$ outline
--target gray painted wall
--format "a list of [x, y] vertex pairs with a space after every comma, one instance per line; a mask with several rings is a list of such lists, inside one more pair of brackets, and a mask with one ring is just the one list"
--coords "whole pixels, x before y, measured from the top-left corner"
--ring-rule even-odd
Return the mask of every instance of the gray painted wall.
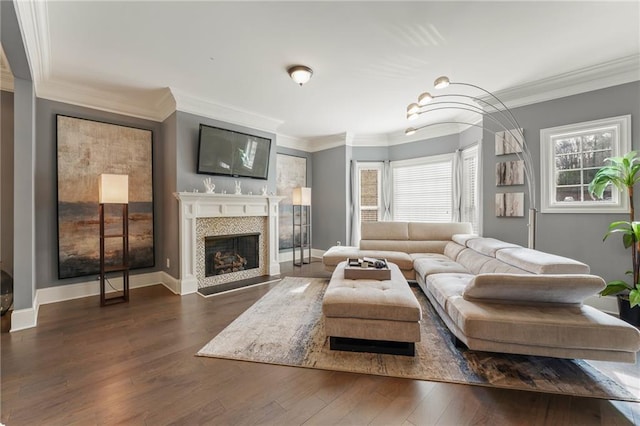
[[314, 249], [320, 249], [325, 250], [334, 245], [339, 241], [345, 246], [347, 239], [347, 224], [346, 217], [348, 210], [347, 198], [349, 182], [347, 169], [349, 161], [346, 146], [337, 147], [313, 153], [312, 158], [312, 176], [313, 188], [312, 192], [313, 238], [312, 244]]
[[156, 267], [131, 271], [131, 275], [158, 270], [161, 265], [159, 258], [159, 242], [163, 241], [163, 228], [160, 224], [163, 216], [158, 203], [159, 192], [162, 187], [163, 171], [157, 154], [159, 150], [161, 123], [87, 108], [44, 99], [38, 99], [36, 114], [37, 129], [36, 174], [36, 196], [35, 200], [37, 248], [36, 256], [37, 272], [36, 279], [37, 289], [89, 281], [92, 277], [80, 277], [62, 280], [58, 280], [57, 261], [58, 252], [57, 239], [57, 181], [56, 158], [56, 114], [61, 114], [98, 121], [150, 130], [153, 132], [154, 202], [154, 212], [155, 220], [154, 227]]
[[[640, 149], [640, 82], [631, 83], [513, 109], [514, 114], [525, 131], [525, 137], [532, 154], [537, 183], [536, 204], [540, 207], [540, 129], [628, 114], [632, 114], [632, 147], [636, 150]], [[605, 280], [626, 279], [624, 272], [630, 268], [630, 253], [623, 248], [619, 238], [611, 238], [603, 243], [602, 238], [606, 231], [609, 223], [615, 220], [625, 220], [628, 216], [617, 214], [582, 214], [538, 213], [537, 249], [574, 258], [590, 265], [593, 273], [602, 276]], [[484, 195], [484, 235], [501, 239], [526, 246], [527, 240], [526, 218], [495, 218], [494, 201], [496, 190], [494, 172], [496, 162], [504, 157], [497, 158], [494, 154], [493, 134], [485, 134], [485, 141], [483, 148], [484, 171], [483, 175]]]
[[[159, 181], [160, 186], [158, 190], [159, 212], [161, 212], [161, 219], [157, 222], [163, 231], [160, 243], [160, 257], [157, 261], [159, 267], [172, 276], [176, 278], [180, 277], [179, 252], [178, 242], [179, 238], [179, 230], [178, 226], [179, 216], [178, 202], [173, 193], [177, 192], [177, 112], [173, 112], [162, 124], [160, 138], [162, 142], [156, 153], [161, 171]], [[167, 269], [167, 258], [170, 265]]]
[[[228, 194], [235, 191], [234, 180], [242, 180], [242, 193], [251, 192], [256, 195], [261, 193], [261, 189], [266, 182], [269, 192], [276, 191], [276, 135], [274, 134], [237, 125], [178, 111], [177, 116], [177, 185], [178, 191], [191, 191], [195, 188], [204, 193], [203, 180], [210, 176], [216, 185], [215, 192], [226, 190]], [[272, 139], [268, 176], [268, 180], [245, 178], [234, 178], [222, 176], [214, 176], [197, 174], [198, 139], [199, 127], [200, 123]]]
[[13, 268], [14, 216], [13, 208], [14, 202], [14, 180], [13, 176], [14, 172], [14, 150], [13, 146], [14, 134], [14, 109], [13, 104], [14, 96], [12, 92], [2, 91], [0, 95], [1, 142], [0, 147], [0, 158], [1, 162], [0, 171], [1, 175], [0, 180], [1, 187], [0, 192], [0, 215], [1, 219], [0, 226], [1, 253], [2, 269], [13, 276]]

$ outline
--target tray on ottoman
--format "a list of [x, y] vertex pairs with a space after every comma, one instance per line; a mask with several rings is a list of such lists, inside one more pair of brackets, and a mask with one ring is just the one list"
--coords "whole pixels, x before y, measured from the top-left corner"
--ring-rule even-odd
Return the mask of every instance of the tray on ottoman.
[[[344, 279], [360, 279], [383, 280], [390, 280], [391, 276], [391, 272], [385, 259], [371, 259], [367, 258], [361, 259], [356, 259], [348, 258], [344, 271]], [[377, 268], [371, 264], [375, 261], [382, 261], [385, 267]], [[363, 268], [363, 264], [371, 265]]]

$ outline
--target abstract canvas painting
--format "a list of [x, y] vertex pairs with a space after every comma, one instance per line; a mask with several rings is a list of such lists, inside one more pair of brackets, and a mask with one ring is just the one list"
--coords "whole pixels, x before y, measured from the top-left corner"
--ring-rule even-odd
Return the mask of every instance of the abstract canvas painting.
[[524, 184], [524, 161], [519, 160], [515, 161], [498, 162], [496, 165], [496, 185], [499, 186], [520, 185]]
[[495, 209], [497, 217], [524, 217], [524, 193], [520, 192], [521, 193], [497, 193], [495, 196]]
[[293, 188], [300, 187], [306, 187], [306, 181], [307, 169], [306, 158], [283, 154], [277, 154], [277, 195], [286, 197], [279, 203], [279, 248], [280, 250], [293, 248], [293, 213], [292, 196]]
[[[152, 142], [152, 131], [61, 115], [57, 115], [57, 194], [58, 216], [58, 275], [60, 279], [97, 274], [99, 270], [100, 255], [99, 248], [99, 221], [98, 188], [99, 176], [104, 173], [129, 175], [129, 263], [131, 268], [153, 267], [154, 263]], [[121, 222], [120, 206], [106, 205], [106, 227], [116, 228]], [[121, 244], [107, 245], [107, 263], [113, 263], [113, 259], [122, 256]]]
[[495, 133], [495, 155], [503, 155], [522, 152], [522, 141], [520, 136], [520, 132], [522, 132], [522, 129], [512, 129], [509, 131], [501, 131]]

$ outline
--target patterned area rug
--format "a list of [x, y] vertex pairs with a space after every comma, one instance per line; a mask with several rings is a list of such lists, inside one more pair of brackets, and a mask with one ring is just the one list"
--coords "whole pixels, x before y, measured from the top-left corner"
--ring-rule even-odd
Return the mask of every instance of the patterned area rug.
[[468, 351], [454, 346], [446, 327], [419, 288], [412, 287], [422, 306], [423, 314], [421, 342], [416, 343], [416, 357], [335, 351], [331, 351], [324, 330], [321, 307], [323, 295], [328, 283], [327, 279], [287, 277], [200, 350], [196, 355], [282, 365], [456, 383], [628, 401], [640, 401], [639, 397], [585, 361]]

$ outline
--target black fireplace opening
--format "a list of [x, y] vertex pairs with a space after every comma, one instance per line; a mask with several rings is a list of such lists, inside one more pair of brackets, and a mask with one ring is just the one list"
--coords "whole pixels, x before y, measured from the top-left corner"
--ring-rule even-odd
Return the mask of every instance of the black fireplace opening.
[[249, 233], [247, 234], [237, 234], [205, 237], [205, 275], [206, 277], [254, 269], [259, 267], [259, 239], [260, 233]]

